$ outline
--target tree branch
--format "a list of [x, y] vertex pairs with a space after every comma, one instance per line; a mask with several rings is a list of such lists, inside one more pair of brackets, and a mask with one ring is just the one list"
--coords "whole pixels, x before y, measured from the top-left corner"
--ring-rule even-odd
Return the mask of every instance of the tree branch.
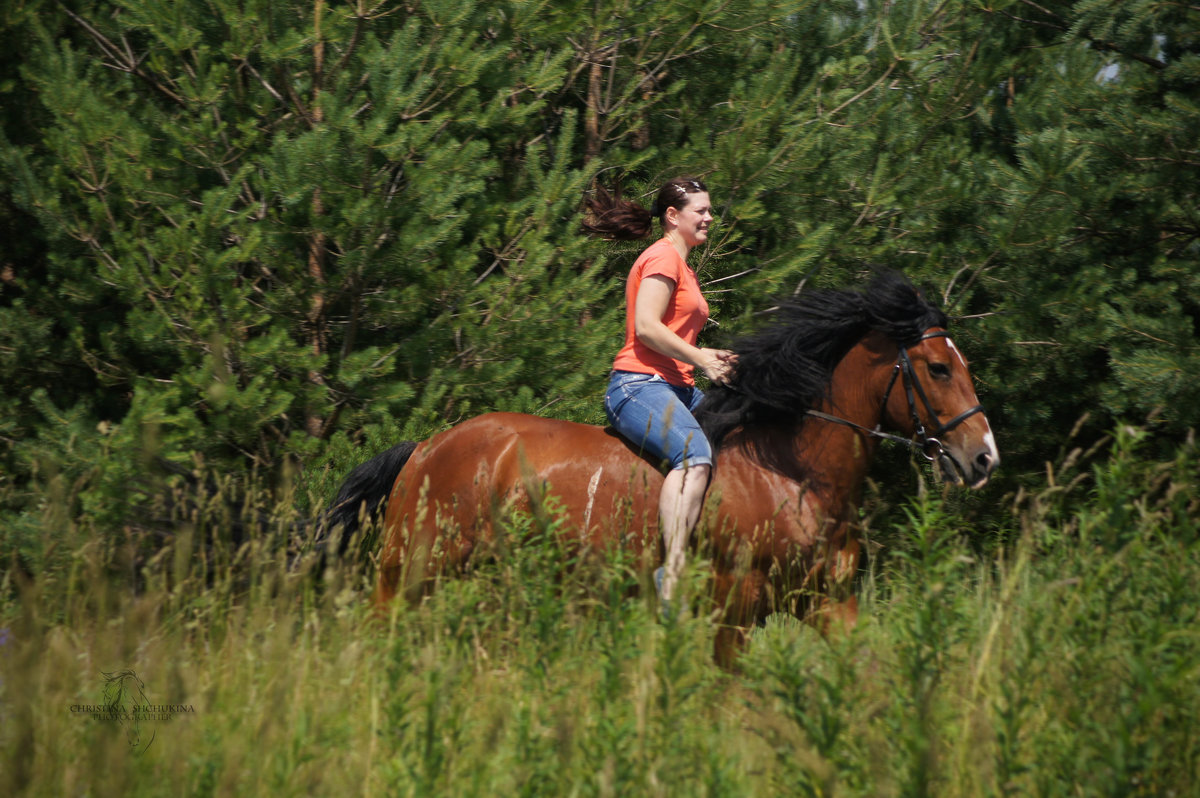
[[142, 68], [139, 62], [127, 48], [125, 52], [84, 19], [59, 1], [57, 6], [72, 19], [82, 26], [108, 58], [117, 63], [109, 65], [113, 68], [140, 78], [155, 90], [181, 106], [186, 106], [187, 102], [182, 96], [173, 91]]
[[[1127, 51], [1114, 43], [1093, 37], [1087, 33], [1081, 31], [1080, 36], [1094, 46], [1100, 52], [1115, 52], [1123, 56], [1152, 67], [1161, 70], [1166, 68], [1166, 63], [1154, 58], [1136, 53]], [[1066, 19], [1046, 8], [1030, 0], [1020, 0], [1021, 3], [1034, 9], [1052, 18], [1055, 22], [1046, 22], [1019, 17], [1006, 11], [996, 12], [1013, 20], [1026, 24], [1050, 28], [1065, 33], [1069, 33], [1071, 27]]]

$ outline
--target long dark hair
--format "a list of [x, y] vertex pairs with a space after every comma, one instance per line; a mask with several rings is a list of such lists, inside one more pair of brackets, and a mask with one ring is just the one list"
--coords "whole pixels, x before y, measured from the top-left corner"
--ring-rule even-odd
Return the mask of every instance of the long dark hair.
[[676, 177], [664, 184], [659, 190], [649, 210], [636, 201], [623, 199], [619, 181], [611, 191], [598, 184], [584, 200], [584, 219], [581, 225], [582, 230], [590, 235], [619, 240], [637, 240], [649, 236], [652, 231], [654, 218], [661, 222], [669, 206], [683, 211], [689, 200], [687, 195], [709, 191], [698, 177]]
[[803, 293], [799, 300], [781, 305], [762, 329], [733, 343], [738, 359], [732, 387], [713, 385], [695, 415], [715, 451], [735, 429], [742, 429], [738, 440], [761, 464], [784, 473], [804, 472], [792, 446], [780, 446], [779, 441], [794, 437], [780, 434], [782, 430], [798, 431], [808, 411], [829, 395], [833, 370], [848, 351], [870, 331], [878, 331], [903, 347], [915, 344], [929, 327], [946, 327], [947, 317], [901, 274], [891, 270], [878, 270], [866, 290], [822, 290]]

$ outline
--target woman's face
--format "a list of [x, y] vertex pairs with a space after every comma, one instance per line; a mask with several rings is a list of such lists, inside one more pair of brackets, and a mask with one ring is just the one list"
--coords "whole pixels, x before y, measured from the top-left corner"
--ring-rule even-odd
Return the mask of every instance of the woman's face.
[[667, 221], [673, 223], [682, 237], [685, 244], [690, 248], [702, 243], [707, 240], [709, 226], [713, 220], [710, 198], [707, 192], [688, 193], [688, 204], [681, 210], [669, 208], [667, 214]]

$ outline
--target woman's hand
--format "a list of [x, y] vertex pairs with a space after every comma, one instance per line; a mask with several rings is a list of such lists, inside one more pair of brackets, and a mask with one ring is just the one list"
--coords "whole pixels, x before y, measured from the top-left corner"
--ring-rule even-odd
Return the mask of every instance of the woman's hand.
[[701, 357], [696, 365], [712, 383], [719, 385], [729, 385], [737, 363], [737, 355], [731, 351], [705, 348], [700, 348]]

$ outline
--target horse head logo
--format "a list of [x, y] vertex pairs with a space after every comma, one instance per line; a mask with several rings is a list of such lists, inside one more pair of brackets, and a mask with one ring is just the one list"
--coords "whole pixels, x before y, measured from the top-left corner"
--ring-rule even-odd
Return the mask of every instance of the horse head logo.
[[114, 720], [125, 728], [127, 740], [132, 748], [143, 752], [153, 741], [154, 735], [142, 746], [140, 720], [150, 702], [144, 691], [144, 684], [134, 671], [128, 669], [111, 673], [102, 672], [106, 683], [103, 692], [103, 704]]

